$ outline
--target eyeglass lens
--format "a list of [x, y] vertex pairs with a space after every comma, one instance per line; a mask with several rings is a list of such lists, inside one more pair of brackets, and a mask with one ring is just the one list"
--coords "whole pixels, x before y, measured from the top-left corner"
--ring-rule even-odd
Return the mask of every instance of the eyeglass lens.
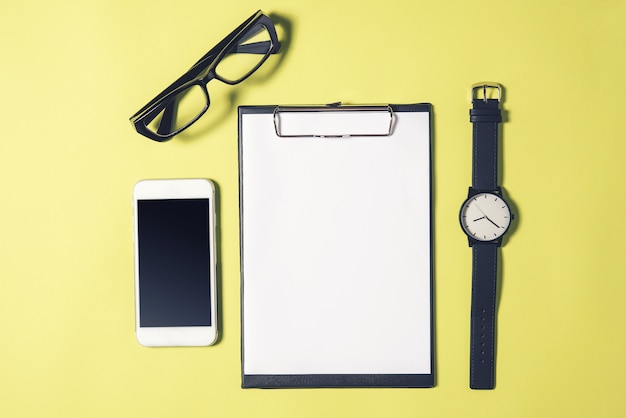
[[165, 108], [147, 125], [148, 129], [161, 135], [168, 135], [183, 129], [195, 121], [205, 112], [209, 105], [209, 101], [204, 90], [201, 86], [196, 84], [189, 87], [181, 92], [176, 96], [172, 98]]
[[217, 65], [215, 71], [218, 77], [226, 82], [233, 83], [238, 83], [247, 77], [258, 68], [270, 53], [271, 45], [269, 30], [262, 24], [257, 24], [250, 29], [223, 57]]

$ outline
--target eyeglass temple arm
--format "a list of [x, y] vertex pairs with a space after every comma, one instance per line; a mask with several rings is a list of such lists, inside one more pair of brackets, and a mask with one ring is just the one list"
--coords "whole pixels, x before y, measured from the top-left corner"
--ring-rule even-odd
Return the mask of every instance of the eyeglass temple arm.
[[[264, 41], [260, 42], [253, 43], [247, 44], [239, 45], [229, 54], [235, 53], [260, 54], [266, 54], [270, 45], [271, 45], [272, 49], [270, 52], [272, 54], [278, 53], [280, 49], [280, 43], [276, 44], [271, 41]], [[193, 65], [190, 70], [202, 64], [203, 65], [210, 58], [211, 60], [215, 59], [215, 52], [212, 50], [204, 56]]]
[[246, 44], [242, 44], [238, 45], [232, 53], [238, 53], [261, 54], [266, 54], [271, 44], [272, 50], [269, 52], [273, 54], [277, 53], [280, 48], [280, 44], [276, 45], [272, 45], [272, 41], [262, 41], [258, 42]]
[[166, 107], [158, 127], [157, 132], [160, 135], [166, 135], [170, 132], [172, 132], [172, 128], [174, 120], [175, 120], [178, 106], [178, 98], [174, 98]]

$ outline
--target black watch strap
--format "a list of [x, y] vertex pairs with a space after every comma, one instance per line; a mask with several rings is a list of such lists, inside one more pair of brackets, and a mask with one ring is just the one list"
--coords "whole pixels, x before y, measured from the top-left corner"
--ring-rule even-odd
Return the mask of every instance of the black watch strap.
[[471, 314], [470, 371], [470, 389], [494, 389], [495, 361], [495, 337], [497, 262], [498, 245], [491, 243], [473, 245], [472, 297]]
[[497, 189], [498, 175], [498, 166], [497, 162], [498, 154], [498, 125], [502, 120], [501, 111], [499, 107], [499, 99], [473, 98], [473, 107], [470, 111], [470, 120], [473, 125], [473, 157], [472, 184], [474, 189], [482, 191], [493, 191]]
[[[470, 360], [470, 389], [494, 389], [495, 363], [496, 284], [497, 280], [497, 250], [500, 243], [492, 242], [477, 242], [472, 245], [473, 259], [472, 282]], [[493, 192], [498, 190], [498, 126], [502, 121], [502, 114], [499, 106], [501, 93], [500, 86], [496, 84], [482, 84], [474, 87], [483, 88], [483, 97], [479, 98], [472, 97], [473, 106], [470, 112], [470, 121], [473, 125], [473, 155], [472, 186], [475, 191], [486, 191]], [[487, 88], [498, 88], [498, 99], [487, 98]]]

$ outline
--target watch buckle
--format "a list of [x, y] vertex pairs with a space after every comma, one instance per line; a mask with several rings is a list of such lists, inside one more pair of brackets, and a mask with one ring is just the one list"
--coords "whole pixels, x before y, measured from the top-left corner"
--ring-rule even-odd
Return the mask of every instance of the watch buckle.
[[474, 100], [474, 94], [475, 90], [483, 90], [483, 98], [484, 102], [487, 102], [487, 89], [498, 89], [498, 102], [501, 102], [502, 94], [502, 87], [499, 83], [491, 82], [480, 82], [473, 85], [472, 86], [471, 99]]

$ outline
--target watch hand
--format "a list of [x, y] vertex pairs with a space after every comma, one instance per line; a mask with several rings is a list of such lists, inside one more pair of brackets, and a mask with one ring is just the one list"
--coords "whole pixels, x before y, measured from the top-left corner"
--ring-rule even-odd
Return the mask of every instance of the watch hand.
[[487, 220], [498, 228], [500, 228], [499, 225], [498, 225], [489, 218], [490, 217], [485, 216], [485, 217]]
[[487, 218], [485, 217], [487, 216], [483, 216], [479, 218], [473, 220], [473, 222], [475, 222], [479, 220]]
[[482, 210], [478, 204], [475, 204], [475, 207], [480, 211], [482, 215], [486, 218], [487, 216], [483, 210]]
[[476, 206], [475, 204], [476, 208], [484, 215], [483, 218], [479, 218], [474, 221], [485, 218], [486, 219], [491, 223], [498, 228], [500, 228], [499, 225], [498, 225], [490, 219], [480, 207], [477, 203]]

